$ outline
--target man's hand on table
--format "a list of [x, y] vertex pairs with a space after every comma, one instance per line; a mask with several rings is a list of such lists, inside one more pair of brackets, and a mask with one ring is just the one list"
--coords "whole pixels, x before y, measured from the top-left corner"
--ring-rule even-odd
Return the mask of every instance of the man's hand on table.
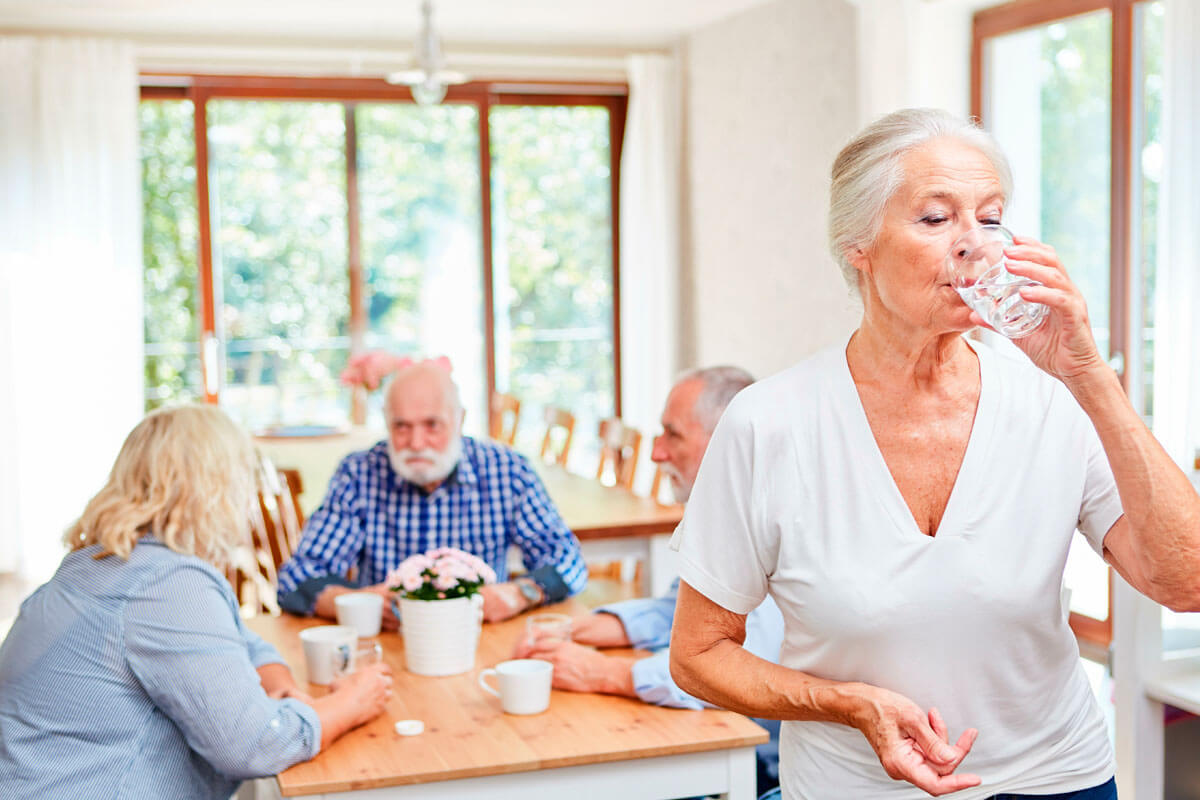
[[384, 583], [358, 588], [352, 588], [334, 585], [328, 586], [319, 593], [314, 604], [313, 615], [332, 620], [336, 619], [336, 609], [335, 598], [340, 595], [352, 592], [374, 592], [379, 594], [383, 597], [382, 626], [383, 631], [398, 631], [399, 623], [393, 609], [393, 601], [397, 600], [399, 594], [390, 590]]
[[572, 619], [571, 639], [577, 643], [598, 647], [630, 647], [631, 642], [623, 624], [618, 616], [608, 613], [601, 612], [589, 614]]
[[513, 658], [531, 658], [544, 660], [554, 664], [552, 687], [568, 691], [602, 693], [637, 698], [632, 677], [632, 666], [636, 659], [627, 657], [606, 655], [591, 648], [551, 634], [545, 634], [535, 637], [524, 637], [518, 641]]
[[[540, 599], [531, 599], [527, 594], [541, 598], [542, 592], [535, 582], [528, 578], [520, 578], [505, 583], [487, 584], [479, 589], [484, 601], [484, 622], [496, 622], [506, 620], [540, 604]], [[526, 589], [523, 593], [519, 582], [525, 582]]]

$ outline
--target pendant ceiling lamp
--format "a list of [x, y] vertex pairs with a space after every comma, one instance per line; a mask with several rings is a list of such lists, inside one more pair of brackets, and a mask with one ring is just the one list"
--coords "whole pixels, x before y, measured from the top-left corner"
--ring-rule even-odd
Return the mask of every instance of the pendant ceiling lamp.
[[448, 86], [467, 82], [467, 76], [462, 73], [445, 68], [443, 55], [439, 39], [433, 28], [432, 0], [421, 0], [422, 25], [415, 45], [414, 68], [391, 73], [385, 78], [389, 83], [408, 85], [411, 89], [413, 98], [419, 105], [436, 105], [444, 99]]

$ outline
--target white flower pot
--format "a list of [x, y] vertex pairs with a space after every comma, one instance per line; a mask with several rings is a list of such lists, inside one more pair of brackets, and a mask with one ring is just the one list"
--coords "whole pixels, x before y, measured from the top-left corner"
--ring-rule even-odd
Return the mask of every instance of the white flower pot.
[[474, 669], [476, 651], [483, 615], [483, 597], [476, 594], [468, 597], [428, 601], [400, 598], [401, 624], [407, 669], [414, 674], [430, 676], [444, 676], [464, 673]]

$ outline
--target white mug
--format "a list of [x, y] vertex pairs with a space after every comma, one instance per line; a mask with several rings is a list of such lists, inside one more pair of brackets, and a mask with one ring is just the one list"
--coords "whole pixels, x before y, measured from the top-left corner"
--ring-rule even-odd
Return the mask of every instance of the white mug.
[[[502, 662], [495, 667], [483, 670], [479, 677], [479, 685], [486, 691], [500, 698], [502, 710], [511, 714], [536, 714], [545, 711], [549, 705], [553, 668], [553, 663], [537, 659], [516, 659]], [[498, 678], [499, 692], [488, 683], [487, 678], [494, 675]]]
[[383, 597], [375, 592], [352, 592], [335, 596], [336, 613], [338, 624], [355, 628], [360, 638], [374, 637], [380, 634], [383, 603]]
[[309, 682], [326, 686], [336, 678], [353, 671], [357, 652], [358, 632], [354, 627], [339, 625], [323, 625], [305, 629], [300, 632], [308, 674]]

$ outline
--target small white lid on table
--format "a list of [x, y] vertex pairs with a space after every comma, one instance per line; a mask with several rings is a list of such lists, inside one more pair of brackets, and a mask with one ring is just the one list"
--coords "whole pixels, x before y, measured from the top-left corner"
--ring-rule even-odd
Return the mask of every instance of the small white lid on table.
[[402, 720], [396, 722], [394, 727], [397, 734], [404, 736], [412, 736], [420, 734], [424, 731], [424, 725], [423, 721], [414, 719]]

